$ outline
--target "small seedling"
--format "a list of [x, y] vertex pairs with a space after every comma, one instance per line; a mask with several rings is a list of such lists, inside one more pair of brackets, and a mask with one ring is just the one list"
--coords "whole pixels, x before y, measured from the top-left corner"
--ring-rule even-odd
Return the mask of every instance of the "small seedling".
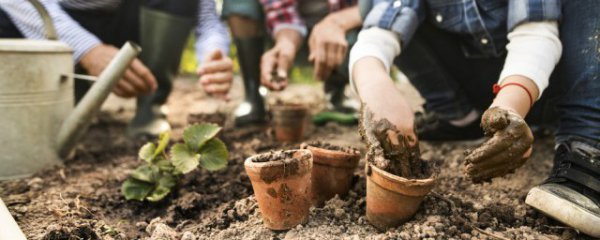
[[222, 128], [215, 124], [196, 124], [188, 127], [184, 130], [183, 137], [183, 143], [176, 143], [170, 149], [169, 154], [166, 153], [166, 149], [170, 141], [170, 136], [169, 132], [161, 134], [157, 143], [150, 142], [141, 147], [138, 155], [145, 163], [133, 171], [130, 176], [122, 185], [122, 193], [127, 200], [136, 200], [140, 201], [147, 200], [153, 202], [159, 201], [166, 197], [176, 185], [180, 177], [196, 169], [199, 166], [210, 171], [215, 171], [227, 167], [228, 152], [224, 143], [216, 137]]

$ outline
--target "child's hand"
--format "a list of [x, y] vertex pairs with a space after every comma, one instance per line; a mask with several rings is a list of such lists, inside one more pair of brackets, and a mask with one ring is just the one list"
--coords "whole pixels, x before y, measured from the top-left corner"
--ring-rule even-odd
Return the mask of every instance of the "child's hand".
[[261, 59], [261, 84], [272, 90], [279, 91], [285, 89], [288, 83], [288, 71], [292, 68], [294, 59], [297, 51], [301, 45], [302, 37], [299, 33], [294, 30], [288, 29], [281, 29], [275, 37], [276, 44], [271, 49], [264, 53]]
[[533, 142], [533, 135], [530, 129], [522, 117], [515, 112], [498, 107], [492, 107], [483, 114], [481, 125], [486, 135], [493, 136], [476, 149], [470, 152], [466, 157], [466, 164], [465, 171], [472, 181], [476, 183], [488, 180], [495, 177], [502, 176], [513, 171], [523, 165], [529, 157], [531, 153], [531, 146]]
[[310, 35], [308, 42], [310, 54], [308, 60], [314, 64], [314, 78], [322, 80], [326, 80], [334, 69], [343, 63], [348, 50], [348, 44], [345, 37], [346, 31], [338, 24], [328, 18], [326, 18], [315, 25]]

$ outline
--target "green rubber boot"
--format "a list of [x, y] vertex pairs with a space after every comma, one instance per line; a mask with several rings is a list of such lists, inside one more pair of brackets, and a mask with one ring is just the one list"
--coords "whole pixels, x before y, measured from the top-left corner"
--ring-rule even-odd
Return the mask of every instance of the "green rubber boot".
[[260, 84], [260, 60], [264, 50], [264, 37], [255, 37], [253, 38], [238, 38], [234, 39], [237, 48], [239, 65], [241, 69], [245, 91], [245, 100], [234, 110], [235, 120], [235, 125], [240, 126], [265, 123], [266, 121], [266, 113], [263, 98], [259, 92]]
[[172, 89], [172, 81], [178, 70], [183, 50], [195, 22], [194, 18], [187, 18], [176, 16], [163, 12], [142, 7], [140, 14], [140, 42], [143, 50], [140, 57], [143, 63], [149, 68], [156, 78], [158, 85], [156, 92], [150, 96], [141, 96], [137, 98], [137, 107], [135, 116], [128, 126], [128, 135], [132, 137], [148, 136], [153, 137], [171, 129], [166, 117], [163, 106], [167, 99]]

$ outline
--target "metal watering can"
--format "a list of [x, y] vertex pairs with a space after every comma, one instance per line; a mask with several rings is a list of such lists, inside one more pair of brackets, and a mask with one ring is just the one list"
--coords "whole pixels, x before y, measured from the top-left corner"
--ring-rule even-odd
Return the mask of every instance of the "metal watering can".
[[130, 63], [141, 51], [140, 46], [127, 42], [78, 104], [74, 108], [73, 50], [65, 44], [57, 41], [52, 21], [43, 6], [35, 0], [30, 0], [42, 17], [46, 30], [46, 34], [49, 40], [35, 40], [13, 39], [0, 40], [0, 180], [25, 177], [48, 167], [62, 164], [61, 158], [66, 157], [91, 120], [108, 96], [113, 86], [121, 77]]

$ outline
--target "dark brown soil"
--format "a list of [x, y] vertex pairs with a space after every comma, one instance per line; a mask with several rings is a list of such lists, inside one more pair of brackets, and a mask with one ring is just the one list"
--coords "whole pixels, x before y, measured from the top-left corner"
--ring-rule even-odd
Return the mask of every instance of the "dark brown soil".
[[353, 154], [358, 153], [358, 149], [352, 147], [335, 145], [334, 144], [318, 141], [311, 141], [313, 142], [306, 143], [302, 145], [301, 144], [301, 148], [305, 149], [309, 146], [335, 151], [341, 151], [341, 152]]
[[[228, 168], [219, 172], [194, 171], [182, 179], [180, 187], [160, 203], [126, 201], [120, 192], [120, 186], [131, 170], [142, 163], [136, 157], [137, 150], [144, 142], [130, 140], [124, 137], [126, 122], [133, 114], [132, 108], [125, 106], [106, 110], [90, 128], [73, 159], [67, 161], [64, 167], [55, 168], [26, 179], [0, 182], [0, 195], [29, 239], [271, 239], [494, 239], [490, 234], [509, 239], [585, 239], [578, 232], [546, 217], [524, 204], [524, 199], [529, 189], [544, 180], [552, 165], [553, 139], [536, 139], [532, 158], [513, 174], [482, 184], [472, 184], [460, 171], [464, 162], [463, 151], [476, 145], [480, 142], [452, 142], [440, 144], [421, 142], [422, 159], [440, 162], [438, 184], [426, 198], [414, 219], [399, 227], [383, 232], [378, 231], [368, 223], [365, 217], [365, 190], [364, 163], [362, 159], [355, 173], [356, 182], [343, 200], [337, 197], [327, 202], [323, 208], [311, 208], [309, 221], [288, 231], [280, 232], [270, 231], [263, 226], [251, 186], [243, 165], [245, 159], [256, 154], [276, 149], [290, 149], [298, 146], [284, 145], [274, 141], [269, 128], [244, 128], [225, 131], [224, 139], [231, 153]], [[192, 82], [178, 81], [175, 85], [174, 93], [169, 103], [170, 110], [169, 119], [174, 124], [173, 139], [180, 140], [182, 130], [187, 121], [187, 111], [192, 105], [215, 106], [215, 102], [195, 90]], [[319, 128], [311, 127], [307, 133], [308, 142], [317, 140], [334, 144], [356, 146], [362, 153], [366, 152], [356, 128], [329, 124]], [[291, 86], [286, 94], [302, 91], [299, 95], [309, 96], [307, 101], [315, 101], [314, 93], [321, 93], [317, 87]]]
[[293, 152], [287, 151], [270, 151], [272, 152], [262, 154], [252, 158], [252, 162], [263, 162], [276, 161], [280, 161], [294, 157], [293, 156]]

